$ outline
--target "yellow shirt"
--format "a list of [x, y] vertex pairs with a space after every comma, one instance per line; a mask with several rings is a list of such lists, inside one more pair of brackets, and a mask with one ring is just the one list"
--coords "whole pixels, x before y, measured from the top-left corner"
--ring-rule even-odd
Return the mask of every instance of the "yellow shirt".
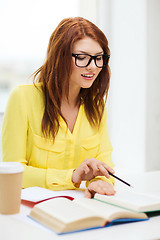
[[[72, 176], [73, 170], [79, 166], [86, 158], [88, 159], [93, 157], [104, 162], [113, 168], [113, 164], [111, 158], [112, 147], [108, 135], [106, 119], [106, 110], [105, 110], [99, 130], [91, 127], [85, 114], [84, 107], [83, 105], [80, 106], [79, 111], [74, 128], [73, 133], [70, 132], [66, 124], [62, 118], [60, 118], [60, 127], [54, 143], [52, 139], [46, 138], [43, 135], [41, 129], [41, 123], [44, 111], [44, 96], [39, 82], [36, 86], [32, 85], [25, 85], [16, 87], [12, 92], [9, 99], [3, 119], [2, 134], [2, 153], [3, 161], [13, 161], [20, 162], [25, 165], [25, 170], [23, 176], [23, 188], [34, 186], [42, 187], [54, 190], [75, 189], [76, 188], [72, 181]], [[103, 179], [113, 183], [113, 178], [107, 179], [104, 177], [95, 177], [98, 178]]]

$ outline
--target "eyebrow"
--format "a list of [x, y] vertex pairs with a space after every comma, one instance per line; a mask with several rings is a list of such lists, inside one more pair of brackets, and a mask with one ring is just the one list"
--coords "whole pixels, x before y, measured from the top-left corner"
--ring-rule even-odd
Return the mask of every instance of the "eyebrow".
[[[93, 55], [96, 55], [103, 54], [105, 52], [103, 51], [99, 52], [98, 52]], [[80, 53], [91, 55], [87, 52], [79, 50], [79, 52], [82, 52]], [[77, 49], [77, 51], [78, 51], [78, 50]]]

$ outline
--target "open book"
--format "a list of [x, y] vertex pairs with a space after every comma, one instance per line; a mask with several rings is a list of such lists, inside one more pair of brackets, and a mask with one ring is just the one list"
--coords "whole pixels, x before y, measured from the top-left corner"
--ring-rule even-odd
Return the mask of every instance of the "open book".
[[116, 193], [117, 194], [111, 196], [103, 195], [96, 193], [94, 197], [94, 199], [117, 206], [134, 211], [141, 212], [145, 212], [160, 211], [160, 197], [144, 193], [140, 193], [135, 191], [127, 190], [129, 191], [120, 191]]
[[63, 233], [82, 230], [87, 229], [101, 227], [112, 225], [112, 223], [117, 221], [122, 222], [127, 222], [143, 220], [149, 219], [145, 213], [140, 213], [129, 211], [128, 210], [92, 199], [82, 198], [77, 198], [72, 201], [66, 198], [55, 198], [37, 204], [33, 207], [29, 215], [32, 218], [44, 225], [52, 229], [58, 233]]

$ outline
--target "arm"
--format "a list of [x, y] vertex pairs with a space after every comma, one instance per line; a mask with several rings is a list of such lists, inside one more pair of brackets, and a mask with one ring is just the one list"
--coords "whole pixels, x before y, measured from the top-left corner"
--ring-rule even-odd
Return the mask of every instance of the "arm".
[[[101, 123], [99, 130], [100, 145], [98, 154], [97, 155], [95, 158], [100, 161], [104, 163], [111, 168], [115, 167], [112, 161], [111, 156], [113, 149], [110, 140], [108, 132], [107, 119], [107, 112], [105, 107]], [[115, 179], [112, 177], [110, 175], [108, 179], [105, 175], [103, 176], [98, 176], [93, 179], [92, 180], [87, 182], [86, 185], [88, 188], [88, 185], [92, 182], [96, 180], [102, 180], [107, 182], [113, 185], [114, 185]], [[112, 170], [111, 172], [113, 173]]]
[[[38, 166], [32, 166], [29, 162], [29, 151], [31, 151], [33, 146], [29, 146], [31, 141], [29, 137], [30, 125], [30, 120], [27, 107], [27, 103], [24, 95], [22, 90], [19, 86], [12, 91], [9, 99], [4, 116], [3, 120], [2, 133], [2, 153], [3, 161], [16, 161], [21, 163], [25, 166], [25, 170], [23, 176], [23, 188], [34, 186], [42, 187], [54, 190], [75, 189], [75, 187], [71, 179], [72, 175], [73, 169], [65, 170], [59, 170], [51, 168], [42, 168]], [[40, 122], [39, 118], [37, 122]], [[29, 101], [29, 99], [26, 100]]]
[[91, 197], [96, 192], [98, 192], [102, 194], [106, 194], [110, 195], [115, 193], [114, 189], [113, 188], [114, 180], [108, 173], [108, 171], [114, 174], [114, 170], [111, 168], [114, 166], [111, 160], [112, 144], [111, 146], [110, 140], [108, 134], [106, 109], [105, 109], [101, 123], [98, 133], [99, 139], [99, 150], [97, 156], [93, 157], [95, 158], [85, 159], [80, 165], [73, 173], [72, 179], [74, 183], [77, 183], [83, 180], [87, 180], [86, 184], [88, 192], [86, 190], [86, 196]]
[[[112, 169], [114, 166], [114, 165], [111, 159], [112, 147], [109, 137], [108, 133], [107, 120], [107, 113], [105, 108], [101, 124], [99, 131], [100, 141], [100, 146], [98, 155], [96, 157], [99, 161], [104, 162], [106, 165], [111, 167]], [[94, 178], [86, 183], [87, 189], [85, 193], [86, 197], [90, 198], [93, 197], [96, 192], [100, 193], [101, 194], [111, 195], [115, 194], [115, 191], [113, 187], [115, 180], [112, 176], [108, 177], [104, 176], [98, 176]], [[109, 172], [113, 173], [112, 171]]]

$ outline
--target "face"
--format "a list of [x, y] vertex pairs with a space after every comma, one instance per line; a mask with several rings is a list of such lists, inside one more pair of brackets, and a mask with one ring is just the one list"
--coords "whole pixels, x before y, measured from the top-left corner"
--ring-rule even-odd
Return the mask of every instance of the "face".
[[[94, 60], [93, 59], [87, 67], [82, 68], [75, 65], [75, 59], [76, 58], [72, 57], [72, 72], [69, 83], [71, 88], [75, 91], [77, 91], [79, 92], [81, 88], [90, 88], [95, 80], [102, 69], [103, 68], [98, 68], [95, 64]], [[77, 54], [88, 54], [93, 56], [104, 53], [102, 48], [101, 47], [98, 42], [97, 42], [91, 38], [87, 37], [84, 38], [74, 43], [72, 53]]]

